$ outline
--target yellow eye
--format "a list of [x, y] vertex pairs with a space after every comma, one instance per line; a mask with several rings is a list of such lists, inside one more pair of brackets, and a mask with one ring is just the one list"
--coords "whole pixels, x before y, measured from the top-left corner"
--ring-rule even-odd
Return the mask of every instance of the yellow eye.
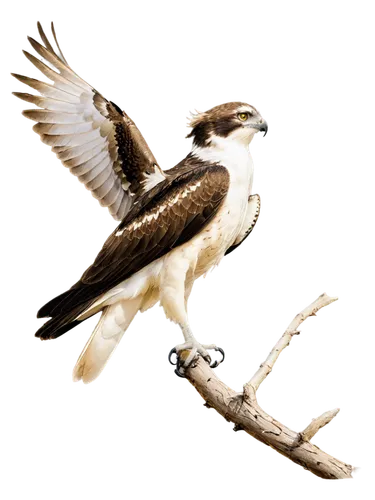
[[249, 115], [248, 113], [244, 112], [243, 113], [239, 113], [238, 116], [239, 120], [242, 121], [246, 121], [248, 119]]

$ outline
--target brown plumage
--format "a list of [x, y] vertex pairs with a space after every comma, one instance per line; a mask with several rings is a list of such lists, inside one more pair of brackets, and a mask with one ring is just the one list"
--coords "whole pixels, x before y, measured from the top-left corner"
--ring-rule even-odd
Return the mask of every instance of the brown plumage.
[[[85, 272], [81, 278], [71, 289], [47, 304], [39, 311], [38, 317], [54, 317], [37, 331], [36, 336], [43, 339], [56, 338], [67, 331], [67, 325], [100, 296], [163, 255], [186, 242], [203, 229], [217, 212], [229, 186], [229, 173], [224, 167], [205, 164], [196, 159], [194, 165], [194, 169], [179, 172], [154, 188], [150, 193], [146, 193], [123, 221], [107, 240], [94, 262]], [[188, 164], [192, 161], [189, 157]]]

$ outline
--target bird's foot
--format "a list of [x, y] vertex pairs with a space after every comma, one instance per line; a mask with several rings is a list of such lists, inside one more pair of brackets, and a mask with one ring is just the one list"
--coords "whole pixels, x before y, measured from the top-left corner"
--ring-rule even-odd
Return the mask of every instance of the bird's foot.
[[[211, 368], [215, 368], [224, 361], [225, 357], [224, 350], [214, 344], [203, 345], [194, 340], [182, 344], [178, 345], [170, 351], [168, 358], [171, 364], [176, 365], [175, 373], [181, 377], [185, 377], [185, 370], [190, 367], [191, 367], [194, 361], [197, 357], [199, 355], [209, 364]], [[222, 356], [221, 360], [212, 362], [211, 356], [209, 355], [208, 350], [212, 350], [219, 351]], [[171, 361], [174, 353], [176, 356], [176, 362]]]

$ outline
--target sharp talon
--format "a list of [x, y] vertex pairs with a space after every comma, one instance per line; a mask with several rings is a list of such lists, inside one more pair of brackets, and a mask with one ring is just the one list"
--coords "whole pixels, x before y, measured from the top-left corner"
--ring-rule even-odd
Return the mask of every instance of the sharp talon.
[[224, 349], [219, 345], [217, 345], [213, 347], [209, 350], [212, 352], [212, 356], [209, 360], [210, 368], [216, 370], [222, 366], [223, 366], [225, 359], [225, 354]]
[[[174, 370], [176, 375], [181, 378], [186, 378], [186, 377], [181, 369], [182, 367], [180, 358], [176, 348], [173, 348], [169, 353], [168, 358], [169, 362], [173, 365], [176, 366], [176, 369]], [[176, 362], [173, 362], [172, 359], [172, 355], [175, 354], [176, 356]]]
[[213, 370], [216, 370], [217, 366], [216, 367], [217, 363], [216, 359], [212, 359], [212, 358], [208, 360], [206, 360], [207, 362]]
[[177, 369], [173, 370], [173, 372], [176, 376], [178, 378], [181, 380], [187, 380], [187, 378], [185, 374], [185, 370], [183, 368], [181, 372], [181, 368], [179, 369]]
[[168, 352], [168, 363], [172, 368], [176, 366], [177, 361], [178, 357], [176, 348], [175, 347], [171, 347]]
[[[182, 344], [175, 347], [169, 352], [168, 359], [170, 363], [176, 367], [175, 371], [176, 375], [182, 378], [186, 378], [185, 374], [185, 370], [190, 367], [196, 358], [197, 355], [199, 355], [208, 363], [211, 368], [216, 368], [223, 362], [225, 358], [225, 354], [222, 348], [217, 347], [213, 344], [207, 345], [201, 345], [196, 342], [187, 342], [184, 344]], [[208, 349], [214, 350], [220, 352], [222, 356], [220, 360], [212, 361], [211, 357], [207, 352]], [[181, 359], [179, 354], [182, 350], [189, 351], [188, 357], [184, 360]], [[175, 362], [171, 359], [174, 354], [176, 357]]]

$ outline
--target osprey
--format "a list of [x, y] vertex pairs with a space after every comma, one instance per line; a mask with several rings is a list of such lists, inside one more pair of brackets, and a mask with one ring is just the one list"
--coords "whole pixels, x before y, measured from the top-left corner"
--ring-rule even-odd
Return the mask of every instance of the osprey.
[[[94, 262], [71, 288], [46, 304], [38, 312], [38, 318], [50, 318], [35, 334], [41, 339], [55, 339], [98, 312], [102, 312], [100, 319], [77, 362], [73, 375], [75, 380], [91, 381], [98, 376], [138, 311], [145, 311], [160, 301], [168, 318], [180, 326], [185, 342], [172, 350], [177, 356], [177, 373], [181, 375], [198, 354], [210, 363], [209, 349], [221, 350], [213, 344], [201, 345], [194, 337], [188, 322], [187, 302], [195, 280], [219, 263], [224, 256], [240, 245], [253, 229], [259, 215], [260, 197], [252, 194], [253, 165], [248, 146], [257, 131], [267, 132], [267, 124], [255, 108], [243, 102], [226, 103], [193, 116], [190, 122], [193, 146], [191, 152], [177, 166], [165, 172], [161, 169], [134, 122], [115, 104], [105, 98], [71, 69], [60, 49], [52, 22], [52, 31], [56, 46], [55, 51], [38, 22], [38, 30], [44, 46], [30, 37], [29, 42], [45, 63], [24, 50], [25, 55], [52, 83], [46, 83], [16, 74], [12, 75], [37, 91], [40, 95], [15, 92], [16, 96], [39, 107], [22, 112], [26, 117], [37, 122], [33, 128], [67, 168], [73, 173], [120, 224], [108, 238]], [[181, 362], [179, 354], [184, 350], [190, 351], [187, 358]]]

